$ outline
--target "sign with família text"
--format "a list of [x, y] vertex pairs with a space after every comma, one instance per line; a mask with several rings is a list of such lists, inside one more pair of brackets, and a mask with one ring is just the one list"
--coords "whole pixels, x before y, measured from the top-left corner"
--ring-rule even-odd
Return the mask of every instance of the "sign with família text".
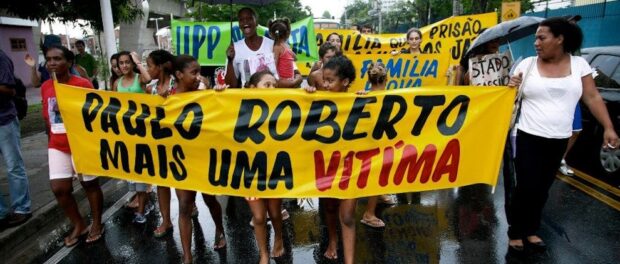
[[223, 92], [201, 91], [173, 95], [165, 99], [158, 96], [96, 91], [56, 83], [55, 87], [77, 171], [84, 174], [105, 176], [214, 194], [261, 197], [328, 197], [347, 198], [458, 187], [478, 183], [494, 185], [497, 179], [515, 91], [504, 87], [428, 87], [377, 92], [362, 96], [351, 93], [318, 92], [310, 94], [298, 89], [229, 89]]
[[[211, 66], [221, 66], [226, 64], [226, 51], [231, 43], [243, 39], [243, 35], [236, 21], [232, 23], [232, 35], [231, 33], [231, 22], [197, 22], [173, 20], [171, 29], [172, 41], [172, 45], [175, 49], [176, 54], [187, 54], [197, 58], [200, 65]], [[288, 42], [296, 57], [298, 63], [314, 62], [318, 60], [318, 54], [312, 18], [309, 17], [291, 24], [291, 33]], [[269, 37], [268, 27], [260, 26], [257, 29], [257, 34], [261, 36]]]

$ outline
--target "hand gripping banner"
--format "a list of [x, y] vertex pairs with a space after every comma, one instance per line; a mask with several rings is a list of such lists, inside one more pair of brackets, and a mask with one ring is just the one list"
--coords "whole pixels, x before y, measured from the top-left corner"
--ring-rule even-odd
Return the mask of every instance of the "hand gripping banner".
[[77, 171], [88, 175], [98, 175], [214, 194], [261, 197], [326, 197], [347, 198], [371, 196], [381, 194], [443, 189], [479, 183], [495, 185], [498, 174], [515, 91], [504, 87], [428, 87], [371, 93], [361, 96], [350, 93], [317, 92], [312, 94], [296, 89], [230, 89], [222, 92], [202, 91], [173, 95], [166, 99], [157, 96], [88, 90], [57, 83], [55, 87]]

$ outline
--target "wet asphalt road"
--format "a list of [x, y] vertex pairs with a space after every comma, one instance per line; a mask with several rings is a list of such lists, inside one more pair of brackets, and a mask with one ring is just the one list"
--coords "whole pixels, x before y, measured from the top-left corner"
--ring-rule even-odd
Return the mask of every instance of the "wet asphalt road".
[[[564, 182], [557, 179], [551, 190], [549, 200], [545, 209], [540, 235], [549, 246], [548, 252], [522, 257], [507, 255], [507, 227], [503, 206], [503, 192], [501, 182], [493, 195], [489, 186], [477, 185], [448, 190], [398, 195], [398, 204], [392, 207], [380, 206], [377, 213], [386, 223], [386, 229], [370, 228], [357, 222], [356, 263], [620, 263], [620, 212]], [[132, 212], [122, 208], [114, 212], [105, 225], [106, 230], [104, 239], [93, 245], [80, 244], [61, 259], [59, 263], [181, 263], [182, 252], [177, 224], [177, 200], [173, 195], [172, 206], [174, 233], [164, 238], [155, 238], [152, 233], [159, 221], [157, 212], [151, 213], [146, 224], [132, 224]], [[212, 249], [215, 229], [207, 208], [198, 195], [199, 218], [194, 219], [193, 254], [195, 263], [257, 263], [258, 255], [253, 230], [249, 224], [251, 215], [245, 199], [236, 197], [219, 197], [226, 214], [224, 222], [228, 244], [226, 250], [216, 251]], [[321, 258], [327, 243], [327, 231], [321, 220], [322, 211], [316, 198], [309, 203], [305, 201], [300, 208], [295, 200], [285, 201], [284, 205], [292, 215], [284, 224], [286, 256], [271, 263], [334, 263]], [[59, 251], [61, 246], [50, 248], [49, 254], [40, 258], [38, 262], [43, 262]], [[359, 220], [366, 205], [365, 198], [358, 201], [357, 214]], [[344, 258], [339, 251], [339, 259]]]

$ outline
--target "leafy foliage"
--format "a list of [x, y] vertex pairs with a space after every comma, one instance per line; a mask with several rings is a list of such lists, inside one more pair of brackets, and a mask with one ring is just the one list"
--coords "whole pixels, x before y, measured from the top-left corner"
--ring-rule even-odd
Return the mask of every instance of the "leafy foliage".
[[[98, 1], [88, 0], [47, 0], [43, 1], [39, 0], [13, 0], [9, 1], [0, 1], [0, 9], [4, 9], [7, 13], [15, 15], [22, 18], [44, 20], [58, 19], [62, 22], [72, 22], [81, 19], [86, 20], [95, 29], [99, 31], [103, 29], [103, 25]], [[134, 5], [134, 1], [130, 0], [111, 0], [111, 6], [115, 23], [124, 22], [130, 22], [143, 15], [141, 9]]]
[[194, 1], [194, 7], [197, 10], [188, 15], [194, 18], [198, 21], [231, 21], [237, 21], [237, 12], [244, 7], [249, 7], [254, 9], [258, 16], [258, 23], [261, 25], [267, 25], [269, 20], [274, 17], [274, 11], [277, 17], [288, 17], [293, 22], [297, 21], [312, 15], [309, 7], [303, 7], [300, 0], [278, 0], [274, 2], [263, 6], [243, 5], [233, 4], [232, 6], [227, 4], [215, 5], [209, 5], [199, 1]]

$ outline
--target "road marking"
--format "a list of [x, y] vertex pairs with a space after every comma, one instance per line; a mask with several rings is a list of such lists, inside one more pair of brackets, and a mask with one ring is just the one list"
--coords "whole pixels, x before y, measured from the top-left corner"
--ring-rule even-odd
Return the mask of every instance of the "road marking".
[[563, 175], [558, 173], [556, 176], [559, 179], [567, 183], [591, 196], [596, 199], [602, 202], [619, 211], [620, 211], [620, 202], [617, 201], [611, 198], [584, 184], [568, 176]]
[[620, 189], [617, 188], [606, 183], [587, 174], [579, 170], [572, 168], [575, 173], [575, 175], [593, 184], [602, 189], [619, 197], [620, 197]]
[[[128, 192], [113, 205], [104, 212], [102, 216], [102, 223], [104, 223], [104, 229], [105, 227], [105, 222], [117, 211], [130, 199], [131, 199], [136, 192]], [[76, 246], [69, 248], [64, 246], [43, 264], [57, 264], [69, 254]]]

